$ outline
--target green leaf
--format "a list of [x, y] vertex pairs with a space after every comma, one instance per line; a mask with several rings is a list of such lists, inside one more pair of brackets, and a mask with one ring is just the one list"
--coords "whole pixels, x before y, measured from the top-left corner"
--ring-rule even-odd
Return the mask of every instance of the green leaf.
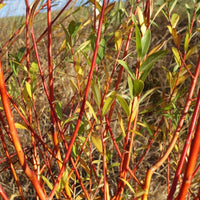
[[173, 13], [171, 18], [171, 22], [172, 28], [175, 28], [178, 22], [180, 17], [179, 16], [177, 13]]
[[190, 7], [186, 2], [185, 6], [187, 10], [188, 20], [188, 27], [190, 27], [191, 23], [191, 8]]
[[55, 105], [55, 110], [58, 117], [60, 120], [62, 117], [62, 113], [63, 115], [62, 110], [62, 104], [63, 103], [59, 102]]
[[118, 63], [124, 67], [132, 78], [134, 81], [135, 77], [135, 76], [132, 70], [125, 61], [121, 60], [118, 60]]
[[194, 46], [190, 49], [189, 50], [186, 55], [185, 59], [186, 61], [189, 57], [190, 58], [191, 55], [196, 52], [197, 48], [197, 45]]
[[137, 96], [143, 91], [144, 87], [144, 82], [142, 80], [136, 79], [135, 79], [133, 83], [133, 96], [137, 97], [135, 96]]
[[100, 106], [101, 102], [101, 98], [100, 89], [99, 85], [94, 81], [92, 81], [91, 86], [92, 91], [94, 96], [94, 99], [97, 105]]
[[[133, 111], [131, 117], [131, 121], [132, 123], [135, 118], [138, 111], [139, 105], [138, 97], [137, 99], [136, 97], [132, 100], [134, 100]], [[133, 104], [132, 103], [131, 101], [129, 106]]]
[[145, 126], [147, 129], [147, 130], [152, 138], [153, 138], [154, 134], [150, 127], [145, 119], [143, 119]]
[[25, 124], [17, 123], [15, 123], [15, 127], [18, 129], [28, 130]]
[[63, 127], [65, 124], [70, 122], [73, 121], [79, 117], [77, 116], [73, 116], [75, 117], [71, 117], [65, 120], [62, 124]]
[[143, 70], [142, 76], [141, 74], [140, 80], [146, 81], [145, 80], [146, 78], [152, 69], [156, 61], [157, 61], [164, 56], [167, 52], [167, 50], [163, 50], [165, 51], [160, 51], [150, 55], [150, 57], [149, 55], [145, 61], [144, 61], [140, 67], [139, 71], [142, 72]]
[[115, 33], [115, 47], [117, 51], [119, 50], [122, 42], [122, 34], [121, 30], [117, 30]]
[[34, 62], [31, 64], [30, 70], [29, 68], [29, 73], [32, 75], [36, 75], [38, 71], [39, 67], [38, 69], [38, 64]]
[[161, 50], [163, 51], [159, 51], [157, 52], [152, 54], [146, 58], [146, 59], [142, 64], [139, 69], [140, 72], [144, 71], [151, 67], [151, 66], [155, 64], [155, 62], [156, 62], [161, 58], [167, 53], [167, 50]]
[[32, 94], [31, 87], [30, 83], [26, 82], [25, 84], [26, 90], [30, 98], [32, 98]]
[[131, 99], [133, 99], [133, 83], [131, 78], [130, 77], [129, 75], [128, 78], [128, 83], [130, 95]]
[[43, 180], [46, 184], [51, 191], [53, 189], [53, 185], [45, 176], [41, 176]]
[[18, 52], [17, 57], [17, 61], [19, 61], [20, 62], [23, 55], [26, 49], [26, 47], [21, 47]]
[[181, 64], [181, 59], [177, 48], [173, 47], [172, 46], [172, 51], [174, 55], [174, 58], [178, 66], [182, 65]]
[[90, 44], [90, 40], [84, 42], [77, 48], [76, 53], [76, 54], [83, 50]]
[[170, 15], [171, 13], [172, 12], [174, 8], [177, 3], [178, 0], [175, 0], [172, 4], [169, 11]]
[[135, 192], [133, 188], [128, 181], [122, 178], [120, 178], [129, 188], [132, 193], [135, 194]]
[[73, 20], [72, 20], [69, 25], [68, 28], [68, 30], [72, 38], [74, 38], [76, 35], [80, 27], [81, 23], [77, 23]]
[[18, 66], [19, 66], [14, 60], [10, 60], [10, 65], [12, 70], [15, 77], [17, 77], [18, 69], [19, 69]]
[[118, 119], [119, 124], [122, 132], [122, 136], [125, 137], [126, 135], [124, 126], [122, 117], [120, 113], [120, 112], [117, 111]]
[[187, 30], [184, 43], [184, 51], [187, 51], [189, 43], [190, 36], [188, 32]]
[[97, 134], [93, 133], [91, 137], [92, 142], [100, 153], [104, 152], [103, 151], [102, 147], [102, 143], [101, 139]]
[[140, 104], [145, 98], [146, 100], [146, 97], [152, 93], [160, 87], [155, 87], [151, 89], [145, 92], [146, 93], [142, 95], [139, 102]]
[[120, 104], [125, 112], [127, 116], [130, 116], [130, 112], [129, 107], [125, 99], [119, 95], [116, 96]]
[[151, 71], [154, 65], [153, 64], [149, 66], [148, 69], [145, 70], [142, 74], [140, 78], [140, 80], [145, 81], [146, 78]]
[[116, 91], [113, 91], [110, 96], [106, 99], [104, 105], [102, 109], [102, 116], [106, 116], [105, 115], [109, 110], [112, 104], [116, 97]]
[[[97, 0], [96, 3], [96, 8], [97, 8], [100, 13], [101, 11], [101, 6]], [[95, 2], [94, 0], [93, 0], [89, 0], [89, 2], [91, 2], [94, 6]]]
[[136, 39], [136, 43], [137, 57], [140, 58], [142, 53], [141, 37], [140, 31], [136, 23], [135, 25]]
[[100, 64], [101, 61], [104, 56], [105, 52], [106, 42], [104, 38], [103, 38], [100, 43], [99, 45], [97, 57], [96, 62], [98, 64]]
[[59, 183], [58, 187], [56, 191], [59, 193], [57, 194], [61, 193], [67, 183], [68, 179], [68, 171], [66, 168], [61, 179]]
[[96, 40], [96, 36], [94, 32], [92, 32], [89, 38], [91, 42], [91, 47], [94, 52]]
[[96, 115], [92, 106], [89, 102], [90, 101], [86, 101], [86, 105], [88, 106], [90, 111], [91, 111], [93, 116], [95, 119], [98, 125], [99, 121]]
[[149, 48], [151, 39], [151, 33], [149, 29], [147, 30], [146, 31], [143, 37], [142, 38], [141, 42], [142, 48], [142, 52], [141, 59], [143, 59], [147, 52]]

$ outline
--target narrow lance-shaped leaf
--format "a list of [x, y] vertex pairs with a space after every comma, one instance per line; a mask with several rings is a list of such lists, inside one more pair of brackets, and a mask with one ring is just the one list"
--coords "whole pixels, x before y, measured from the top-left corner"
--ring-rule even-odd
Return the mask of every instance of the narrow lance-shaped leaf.
[[32, 94], [31, 87], [30, 83], [26, 82], [26, 90], [30, 98], [32, 97]]
[[129, 106], [128, 105], [125, 99], [119, 95], [117, 95], [117, 99], [125, 112], [128, 117], [130, 114]]
[[75, 37], [80, 27], [81, 23], [77, 23], [73, 20], [72, 20], [69, 25], [68, 28], [68, 30], [72, 38]]
[[[100, 13], [101, 11], [101, 6], [97, 0], [96, 3], [96, 8], [97, 8]], [[93, 5], [95, 2], [94, 0], [89, 0], [89, 3], [90, 1]]]
[[103, 151], [102, 147], [102, 143], [101, 139], [97, 134], [93, 133], [91, 137], [92, 142], [99, 152], [102, 153]]
[[116, 97], [116, 91], [112, 92], [112, 93], [106, 100], [102, 109], [102, 116], [106, 116], [105, 115], [109, 110], [112, 104]]
[[122, 42], [122, 32], [119, 30], [118, 29], [115, 33], [115, 47], [117, 51], [119, 50]]
[[182, 65], [181, 64], [181, 59], [178, 51], [177, 48], [173, 47], [172, 46], [172, 51], [174, 55], [174, 58], [178, 66]]
[[31, 64], [30, 70], [29, 68], [29, 73], [34, 76], [35, 75], [37, 74], [39, 67], [38, 69], [38, 64], [34, 62]]
[[101, 97], [99, 85], [96, 83], [94, 82], [96, 81], [92, 81], [91, 86], [92, 91], [94, 96], [94, 99], [97, 105], [100, 106], [101, 102]]
[[98, 52], [97, 56], [96, 63], [99, 64], [104, 56], [105, 52], [106, 42], [104, 38], [103, 38], [100, 43], [99, 46]]
[[151, 33], [149, 29], [147, 30], [146, 31], [143, 36], [141, 41], [142, 47], [142, 52], [141, 59], [143, 59], [147, 52], [148, 51], [151, 39]]
[[145, 119], [143, 119], [143, 120], [148, 132], [149, 132], [149, 133], [152, 138], [154, 134], [150, 127]]
[[58, 118], [61, 119], [62, 117], [62, 106], [61, 102], [58, 102], [55, 106], [55, 110]]
[[174, 8], [178, 1], [179, 0], [175, 0], [172, 4], [170, 8], [169, 13], [171, 14]]
[[149, 66], [142, 74], [140, 78], [140, 80], [145, 81], [146, 78], [151, 71], [153, 67], [153, 64]]
[[188, 32], [187, 30], [184, 43], [184, 51], [187, 51], [189, 43], [190, 36]]
[[197, 48], [197, 45], [193, 46], [187, 53], [185, 59], [186, 61], [189, 57], [190, 58], [191, 55], [196, 52]]
[[41, 0], [34, 0], [34, 1], [30, 7], [31, 11], [30, 12], [29, 24], [31, 28], [33, 24], [33, 21], [35, 14], [37, 8]]
[[142, 74], [140, 78], [140, 80], [145, 81], [146, 78], [152, 69], [156, 61], [157, 61], [164, 56], [167, 52], [167, 50], [163, 50], [165, 51], [160, 51], [150, 55], [150, 57], [149, 55], [145, 61], [144, 61], [140, 67], [139, 71], [143, 73]]
[[180, 17], [179, 16], [177, 13], [173, 13], [172, 17], [171, 18], [171, 22], [172, 28], [175, 28], [178, 22]]
[[140, 7], [138, 5], [137, 7], [137, 11], [140, 25], [142, 34], [144, 35], [146, 31], [147, 28], [146, 27], [144, 15]]
[[118, 63], [125, 68], [133, 80], [135, 79], [135, 76], [132, 70], [126, 62], [122, 60], [118, 60]]
[[18, 129], [21, 129], [28, 130], [28, 129], [25, 124], [17, 123], [15, 123], [15, 127]]
[[167, 50], [163, 50], [158, 52], [157, 52], [153, 54], [152, 54], [149, 56], [147, 58], [142, 64], [139, 69], [140, 72], [144, 71], [150, 67], [151, 67], [153, 63], [154, 65], [156, 61], [157, 61], [164, 56], [167, 52]]
[[58, 187], [56, 191], [57, 191], [59, 195], [60, 191], [61, 193], [64, 188], [67, 183], [67, 185], [69, 188], [68, 183], [68, 171], [66, 168], [61, 179], [59, 183]]
[[125, 137], [126, 135], [124, 126], [122, 117], [120, 113], [120, 112], [117, 111], [118, 119], [119, 124], [122, 132], [122, 136]]
[[178, 35], [175, 28], [173, 28], [172, 31], [172, 37], [175, 44], [178, 49], [179, 49], [181, 42], [181, 35], [179, 32]]
[[90, 111], [91, 111], [93, 116], [95, 119], [97, 123], [99, 123], [98, 119], [91, 104], [90, 105], [89, 101], [86, 101], [86, 105], [88, 106]]
[[140, 58], [142, 53], [141, 37], [140, 31], [137, 25], [138, 24], [135, 24], [135, 28], [136, 38], [136, 43], [137, 57]]
[[[137, 97], [136, 97], [132, 100], [134, 100], [133, 111], [131, 117], [131, 122], [133, 122], [133, 119], [134, 121], [136, 115], [138, 111], [139, 106], [139, 102]], [[132, 101], [131, 101], [129, 106], [133, 105], [132, 104]]]
[[133, 83], [131, 78], [130, 77], [129, 75], [128, 78], [128, 83], [130, 95], [131, 99], [133, 99]]
[[136, 79], [135, 79], [133, 83], [133, 96], [135, 96], [135, 97], [139, 95], [143, 90], [144, 86], [144, 82], [142, 80]]

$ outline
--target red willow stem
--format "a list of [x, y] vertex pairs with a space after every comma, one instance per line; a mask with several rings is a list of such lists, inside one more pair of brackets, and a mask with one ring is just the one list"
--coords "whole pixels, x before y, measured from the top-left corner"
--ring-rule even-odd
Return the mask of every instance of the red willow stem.
[[37, 60], [38, 65], [40, 74], [42, 81], [43, 87], [48, 101], [52, 112], [53, 112], [54, 117], [58, 127], [59, 131], [63, 130], [61, 128], [61, 126], [57, 116], [53, 103], [50, 99], [50, 98], [47, 88], [44, 77], [44, 74], [43, 74], [41, 65], [38, 52], [37, 48], [37, 44], [35, 38], [34, 30], [33, 29], [33, 25], [31, 28], [31, 33], [33, 44], [34, 49], [36, 58]]
[[15, 170], [14, 165], [11, 159], [11, 157], [7, 148], [6, 142], [4, 138], [4, 136], [0, 125], [0, 135], [3, 147], [7, 158], [12, 172], [13, 174], [13, 176], [17, 185], [18, 189], [19, 192], [22, 199], [23, 200], [25, 200], [22, 189], [20, 184], [19, 179]]
[[115, 147], [117, 151], [120, 158], [121, 160], [122, 156], [122, 155], [120, 151], [116, 141], [114, 137], [114, 135], [110, 126], [110, 122], [108, 120], [107, 116], [105, 116], [106, 121], [107, 125], [107, 128], [109, 131], [112, 139]]
[[34, 135], [43, 146], [48, 150], [51, 155], [52, 153], [52, 152], [49, 148], [45, 142], [44, 144], [43, 138], [42, 140], [31, 126], [30, 124], [23, 115], [20, 111], [16, 104], [14, 102], [10, 96], [9, 98], [10, 100], [17, 112], [26, 125], [27, 127]]
[[[56, 17], [52, 20], [51, 24], [53, 25], [60, 16], [69, 5], [70, 4], [72, 0], [69, 0], [66, 4], [61, 10]], [[41, 41], [41, 40], [45, 35], [48, 31], [48, 29], [47, 27], [44, 31], [36, 41], [36, 44]], [[29, 51], [29, 54], [34, 48], [34, 46], [32, 46]], [[21, 62], [25, 59], [26, 55], [26, 54], [22, 57]]]
[[[47, 26], [48, 32], [48, 60], [49, 76], [49, 97], [51, 102], [53, 103], [54, 99], [53, 81], [53, 68], [52, 51], [52, 30], [51, 13], [51, 0], [47, 0], [47, 22], [48, 28]], [[54, 120], [53, 113], [51, 110], [52, 123], [54, 123]]]
[[[130, 43], [133, 31], [133, 27], [131, 27], [129, 31], [128, 38], [127, 38], [124, 52], [123, 59], [125, 59], [126, 58]], [[120, 65], [120, 69], [118, 75], [117, 81], [115, 89], [116, 91], [120, 88], [119, 87], [121, 81], [123, 70], [124, 69], [122, 65]], [[114, 100], [110, 108], [109, 114], [108, 117], [109, 122], [111, 119], [114, 108], [116, 101], [117, 100]], [[133, 7], [132, 5], [130, 11], [130, 16], [132, 15], [132, 11]], [[132, 20], [131, 25], [132, 26], [134, 24]], [[134, 16], [136, 13], [136, 9], [134, 12]], [[138, 3], [139, 0], [136, 2]]]
[[81, 108], [79, 115], [78, 121], [77, 121], [75, 129], [73, 134], [66, 154], [64, 160], [63, 165], [60, 171], [59, 175], [55, 184], [50, 194], [49, 199], [50, 200], [52, 199], [55, 193], [62, 176], [63, 173], [65, 169], [65, 167], [71, 153], [72, 148], [75, 141], [76, 135], [77, 137], [78, 132], [81, 122], [85, 107], [86, 102], [88, 95], [90, 87], [94, 69], [95, 67], [98, 50], [100, 41], [101, 33], [102, 26], [103, 22], [104, 13], [106, 5], [106, 0], [104, 0], [103, 3], [100, 19], [99, 25], [96, 42], [94, 53], [91, 66], [90, 72], [88, 76], [88, 80], [85, 91]]
[[195, 107], [194, 112], [192, 117], [190, 126], [186, 141], [184, 146], [180, 160], [177, 168], [173, 182], [171, 188], [170, 192], [168, 196], [168, 200], [172, 199], [178, 182], [182, 171], [185, 159], [189, 146], [190, 146], [193, 135], [194, 130], [196, 125], [196, 122], [198, 115], [200, 107], [200, 89], [199, 91], [198, 98]]
[[[193, 175], [193, 173], [198, 156], [198, 155], [200, 148], [200, 114], [199, 117], [197, 124], [196, 132], [193, 139], [191, 146], [191, 148], [189, 158], [187, 163], [187, 167], [185, 173], [181, 189], [180, 190], [178, 197], [175, 199], [182, 200], [186, 198], [187, 192], [191, 183]], [[190, 141], [192, 138], [192, 134], [195, 127], [197, 117], [200, 112], [199, 113], [200, 101], [200, 88], [199, 91], [198, 98], [194, 112], [190, 129], [186, 142], [183, 153], [183, 159], [185, 158], [184, 156], [186, 155], [188, 147], [189, 147]], [[183, 165], [181, 162], [180, 165], [182, 164]], [[179, 175], [180, 177], [180, 174]]]
[[108, 200], [110, 199], [109, 190], [108, 179], [107, 172], [107, 168], [106, 153], [106, 145], [105, 138], [106, 132], [103, 131], [103, 126], [102, 117], [100, 114], [100, 130], [101, 140], [102, 148], [102, 152], [103, 164], [102, 162], [103, 168], [103, 176], [104, 186], [103, 184], [104, 188], [104, 200]]
[[199, 56], [195, 71], [194, 78], [192, 81], [187, 98], [184, 109], [180, 118], [178, 125], [171, 142], [170, 143], [165, 153], [161, 159], [147, 171], [145, 183], [145, 188], [144, 186], [145, 193], [142, 198], [143, 200], [147, 200], [148, 193], [149, 191], [150, 183], [152, 175], [165, 161], [166, 160], [173, 149], [179, 136], [181, 129], [185, 120], [185, 118], [189, 110], [191, 104], [194, 91], [197, 84], [198, 76], [199, 78], [200, 66], [200, 54], [199, 52]]
[[9, 125], [11, 135], [17, 154], [20, 164], [22, 167], [25, 173], [29, 179], [32, 183], [40, 199], [46, 199], [46, 196], [43, 191], [38, 180], [37, 179], [37, 175], [31, 170], [26, 161], [24, 153], [19, 139], [17, 131], [15, 125], [14, 119], [9, 102], [3, 74], [3, 68], [2, 70], [1, 60], [0, 63], [0, 91], [3, 105], [6, 118], [8, 122], [8, 127]]
[[[52, 46], [52, 29], [51, 12], [51, 0], [47, 0], [47, 20], [48, 28], [47, 26], [48, 32], [48, 59], [49, 77], [49, 100], [51, 103], [52, 104], [51, 109], [51, 120], [53, 128], [53, 129], [51, 132], [52, 135], [53, 133], [53, 139], [57, 156], [58, 160], [62, 161], [61, 155], [60, 152], [58, 138], [58, 134], [56, 128], [56, 118], [54, 110], [55, 109], [54, 102], [54, 97], [53, 80], [53, 71]], [[61, 162], [57, 162], [60, 170], [62, 166]], [[68, 195], [70, 195], [67, 189], [68, 188], [65, 188]]]
[[9, 200], [9, 199], [6, 194], [1, 185], [0, 186], [0, 196], [5, 200]]

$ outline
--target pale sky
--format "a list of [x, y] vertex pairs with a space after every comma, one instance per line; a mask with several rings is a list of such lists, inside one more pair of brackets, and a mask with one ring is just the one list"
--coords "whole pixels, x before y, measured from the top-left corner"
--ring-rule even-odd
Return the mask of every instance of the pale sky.
[[[4, 0], [4, 4], [5, 2], [6, 4], [0, 11], [0, 17], [10, 16], [14, 16], [25, 15], [25, 1], [23, 0]], [[62, 6], [68, 1], [66, 0], [57, 0], [56, 3], [58, 4], [57, 9], [62, 8]], [[31, 5], [31, 3], [35, 0], [29, 0], [29, 4]], [[78, 0], [77, 3], [79, 2], [83, 2], [84, 1]]]

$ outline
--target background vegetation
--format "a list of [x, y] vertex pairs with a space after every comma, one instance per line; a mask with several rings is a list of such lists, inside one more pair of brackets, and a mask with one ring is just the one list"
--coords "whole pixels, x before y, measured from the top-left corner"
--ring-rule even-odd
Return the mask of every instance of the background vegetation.
[[[200, 103], [199, 80], [200, 65], [199, 50], [199, 25], [200, 3], [196, 1], [161, 0], [157, 1], [149, 0], [144, 1], [136, 0], [110, 2], [106, 0], [100, 2], [93, 0], [82, 2], [77, 6], [76, 2], [68, 0], [61, 11], [52, 11], [51, 7], [56, 4], [56, 0], [35, 0], [31, 6], [28, 0], [25, 0], [26, 8], [26, 16], [0, 18], [1, 35], [0, 86], [1, 99], [0, 110], [0, 134], [1, 138], [0, 149], [0, 195], [2, 199], [116, 199], [169, 199], [200, 199], [200, 161], [199, 157], [200, 141], [200, 128], [199, 109]], [[0, 7], [7, 6], [6, 1], [1, 1]]]

